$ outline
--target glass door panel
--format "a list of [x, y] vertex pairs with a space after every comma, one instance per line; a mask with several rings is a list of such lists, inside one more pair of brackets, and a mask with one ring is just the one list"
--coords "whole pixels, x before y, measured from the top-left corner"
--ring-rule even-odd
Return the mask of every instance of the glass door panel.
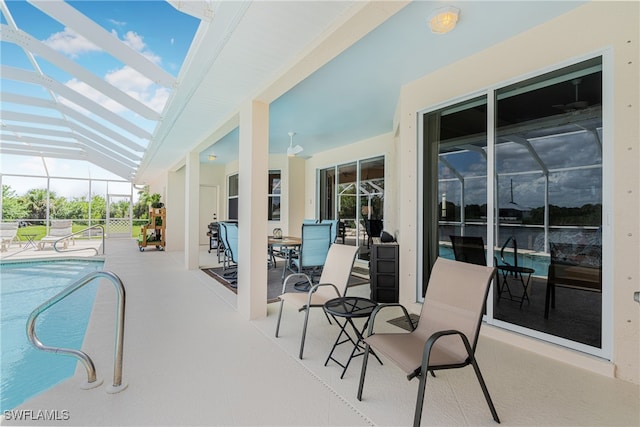
[[497, 320], [596, 348], [602, 347], [602, 263], [601, 244], [602, 204], [602, 79], [600, 57], [496, 90], [496, 135], [495, 146], [496, 196], [495, 204], [498, 210], [494, 226], [499, 267], [507, 265], [521, 267], [514, 275], [503, 268], [500, 275], [500, 296], [494, 305], [493, 317]]
[[383, 217], [384, 209], [384, 157], [377, 158], [360, 161], [360, 182], [358, 187], [359, 191], [360, 212], [359, 223], [362, 229], [364, 227], [365, 234], [361, 243], [358, 259], [369, 260], [370, 247], [374, 237], [379, 237], [384, 225]]
[[359, 203], [357, 195], [357, 162], [337, 166], [337, 193], [338, 219], [342, 221], [345, 225], [345, 244], [350, 245], [359, 246], [362, 239], [361, 233], [364, 232], [359, 225], [357, 212], [359, 207]]
[[423, 126], [424, 132], [424, 185], [425, 191], [423, 215], [423, 285], [422, 292], [425, 292], [431, 266], [437, 257], [455, 259], [450, 236], [466, 236], [481, 237], [486, 245], [487, 197], [486, 185], [487, 181], [487, 134], [486, 130], [487, 116], [486, 97], [480, 97], [425, 114]]

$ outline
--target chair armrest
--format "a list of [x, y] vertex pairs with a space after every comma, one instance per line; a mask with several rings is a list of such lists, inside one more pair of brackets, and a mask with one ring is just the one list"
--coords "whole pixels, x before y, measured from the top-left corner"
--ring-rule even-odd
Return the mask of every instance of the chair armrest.
[[282, 292], [283, 293], [285, 293], [287, 284], [291, 278], [298, 278], [302, 277], [308, 281], [310, 286], [312, 286], [312, 281], [310, 277], [306, 274], [302, 273], [293, 273], [288, 276], [287, 277], [283, 283]]
[[337, 287], [332, 283], [319, 283], [317, 284], [312, 286], [310, 290], [309, 289], [309, 294], [311, 294], [316, 291], [319, 287], [324, 286], [329, 286], [333, 287], [336, 292], [338, 298], [339, 297], [341, 296], [339, 291]]
[[425, 343], [423, 353], [422, 365], [411, 374], [407, 375], [407, 379], [410, 380], [423, 372], [429, 371], [429, 367], [428, 363], [431, 351], [437, 340], [445, 336], [456, 335], [460, 336], [468, 354], [469, 358], [473, 360], [473, 351], [465, 334], [458, 330], [444, 330], [433, 333]]
[[407, 310], [404, 306], [398, 303], [384, 303], [386, 304], [381, 304], [376, 307], [373, 311], [370, 317], [369, 321], [369, 325], [366, 337], [373, 335], [373, 329], [375, 321], [375, 318], [379, 312], [383, 309], [391, 307], [400, 307], [402, 310], [407, 321], [414, 331], [415, 328]]

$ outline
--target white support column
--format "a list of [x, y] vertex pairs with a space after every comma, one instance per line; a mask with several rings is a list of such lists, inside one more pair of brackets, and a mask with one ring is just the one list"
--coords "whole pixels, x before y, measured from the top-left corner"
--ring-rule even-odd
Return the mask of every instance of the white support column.
[[238, 207], [239, 235], [238, 248], [239, 256], [237, 305], [239, 313], [248, 320], [266, 317], [267, 309], [267, 205], [269, 142], [268, 138], [269, 114], [269, 105], [259, 101], [252, 101], [245, 104], [240, 111], [239, 142], [239, 200]]
[[185, 212], [184, 233], [185, 245], [185, 266], [190, 270], [199, 268], [199, 239], [198, 235], [199, 229], [199, 180], [200, 172], [199, 153], [195, 152], [188, 152], [186, 159], [185, 196], [185, 202], [184, 206]]

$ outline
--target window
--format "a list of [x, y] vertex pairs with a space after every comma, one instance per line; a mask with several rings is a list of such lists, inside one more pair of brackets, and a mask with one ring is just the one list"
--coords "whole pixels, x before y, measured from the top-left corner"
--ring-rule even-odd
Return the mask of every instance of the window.
[[228, 188], [227, 192], [228, 196], [228, 220], [238, 220], [238, 201], [239, 191], [238, 174], [228, 176]]
[[275, 221], [279, 221], [281, 218], [281, 171], [277, 170], [269, 170], [268, 189], [268, 220]]
[[[519, 279], [508, 278], [509, 288], [500, 293], [495, 285], [492, 299], [487, 302], [487, 322], [592, 354], [603, 355], [603, 325], [610, 325], [612, 320], [603, 318], [602, 258], [603, 182], [602, 58], [598, 57], [490, 91], [487, 95], [424, 113], [422, 117], [423, 209], [422, 218], [423, 290], [436, 256], [454, 258], [450, 235], [481, 236], [485, 242], [488, 264], [520, 266], [534, 270], [526, 299], [520, 304], [524, 294]], [[569, 259], [581, 276], [563, 277], [571, 287], [555, 286], [555, 307], [547, 302], [547, 291], [554, 282], [550, 271], [567, 271]], [[549, 266], [560, 255], [562, 268]], [[492, 98], [493, 111], [488, 111], [488, 100]], [[585, 286], [574, 286], [581, 281]]]

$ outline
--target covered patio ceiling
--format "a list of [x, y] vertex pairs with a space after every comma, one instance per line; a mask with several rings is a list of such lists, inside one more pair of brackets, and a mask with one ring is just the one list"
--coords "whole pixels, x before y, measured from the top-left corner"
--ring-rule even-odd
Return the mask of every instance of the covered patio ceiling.
[[[222, 164], [237, 158], [239, 107], [249, 99], [259, 99], [270, 104], [270, 153], [284, 154], [289, 144], [288, 131], [296, 131], [294, 143], [303, 146], [305, 156], [392, 131], [393, 119], [402, 85], [549, 20], [583, 4], [577, 1], [535, 2], [451, 2], [429, 1], [400, 2], [324, 1], [171, 1], [171, 13], [196, 19], [197, 31], [176, 77], [110, 34], [108, 30], [79, 12], [75, 2], [28, 0], [29, 5], [78, 33], [170, 94], [162, 107], [150, 106], [100, 77], [86, 72], [74, 59], [42, 43], [44, 37], [24, 31], [10, 13], [14, 3], [0, 0], [2, 15], [2, 129], [0, 150], [3, 165], [11, 155], [82, 160], [137, 183], [149, 182], [168, 169], [178, 168], [187, 151], [198, 151], [204, 163], [212, 152]], [[432, 11], [451, 3], [461, 10], [458, 28], [445, 35], [434, 35], [425, 23]], [[9, 45], [20, 48], [28, 56], [28, 63], [17, 67], [8, 60]], [[43, 70], [42, 63], [64, 70], [69, 80], [56, 80]], [[88, 102], [89, 91], [99, 91], [109, 99], [103, 103]], [[26, 88], [35, 85], [46, 95], [35, 96]], [[127, 114], [115, 113], [114, 105], [123, 106]], [[4, 83], [9, 81], [22, 83], [15, 90]], [[71, 78], [83, 84], [71, 87]]]

